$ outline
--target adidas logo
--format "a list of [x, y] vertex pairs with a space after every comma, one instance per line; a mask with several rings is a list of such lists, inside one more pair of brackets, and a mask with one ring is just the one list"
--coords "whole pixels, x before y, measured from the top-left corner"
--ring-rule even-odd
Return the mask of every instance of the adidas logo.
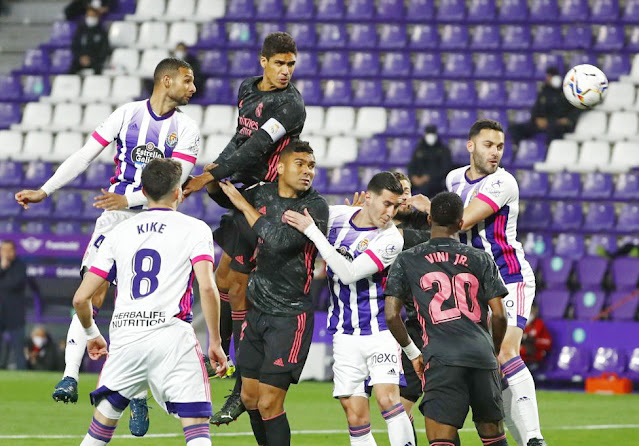
[[74, 339], [70, 339], [67, 344], [70, 345], [77, 345]]
[[244, 265], [244, 256], [240, 255], [239, 255], [235, 257], [235, 261], [243, 265]]
[[134, 130], [138, 129], [138, 127], [136, 123], [133, 123], [128, 126], [129, 131], [130, 130]]
[[279, 359], [275, 360], [273, 364], [277, 366], [284, 367], [283, 359], [281, 358], [277, 358]]
[[390, 369], [387, 374], [392, 376], [396, 375], [396, 371], [394, 369]]
[[413, 446], [413, 442], [410, 441], [403, 446]]
[[520, 398], [516, 401], [518, 402], [521, 402], [530, 401], [530, 399], [528, 397], [524, 396]]

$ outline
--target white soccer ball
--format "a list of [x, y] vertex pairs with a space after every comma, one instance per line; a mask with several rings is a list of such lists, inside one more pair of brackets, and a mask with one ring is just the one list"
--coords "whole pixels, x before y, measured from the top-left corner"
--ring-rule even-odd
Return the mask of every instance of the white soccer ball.
[[566, 98], [573, 106], [582, 109], [590, 109], [603, 102], [607, 92], [608, 86], [608, 80], [605, 74], [598, 68], [592, 65], [586, 64], [576, 66], [569, 70], [564, 79], [563, 84], [563, 91]]

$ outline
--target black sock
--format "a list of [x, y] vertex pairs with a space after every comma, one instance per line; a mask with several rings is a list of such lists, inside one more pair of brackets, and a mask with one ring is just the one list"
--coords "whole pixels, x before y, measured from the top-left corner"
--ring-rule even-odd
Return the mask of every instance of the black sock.
[[221, 301], [220, 320], [220, 333], [222, 345], [223, 350], [227, 355], [230, 354], [230, 345], [232, 334], [233, 327], [232, 323], [231, 314], [231, 307], [228, 298], [227, 293], [220, 292]]
[[455, 437], [454, 444], [456, 446], [460, 446], [461, 444], [461, 442], [458, 431], [456, 434], [456, 439]]
[[246, 316], [247, 310], [241, 310], [237, 311], [232, 311], [233, 339], [235, 349], [236, 367], [236, 380], [233, 392], [239, 394], [241, 391], [242, 386], [240, 370], [238, 363], [237, 365], [238, 350], [242, 328], [242, 325]]
[[282, 413], [272, 418], [265, 420], [263, 420], [266, 432], [266, 437], [269, 445], [278, 446], [290, 446], [291, 440], [291, 435], [290, 428], [286, 414], [286, 412], [282, 412]]
[[267, 439], [264, 423], [258, 409], [255, 409], [247, 411], [249, 415], [252, 429], [256, 440], [258, 444], [264, 446], [268, 444]]
[[488, 437], [480, 436], [483, 445], [490, 446], [508, 446], [507, 438], [505, 433], [502, 433], [495, 437]]

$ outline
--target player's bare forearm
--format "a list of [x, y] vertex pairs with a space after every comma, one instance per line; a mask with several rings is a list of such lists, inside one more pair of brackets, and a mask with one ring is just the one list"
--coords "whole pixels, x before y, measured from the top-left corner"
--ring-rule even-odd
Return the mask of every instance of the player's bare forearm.
[[235, 187], [233, 184], [228, 181], [224, 181], [219, 183], [222, 190], [227, 195], [231, 202], [239, 211], [243, 213], [249, 225], [253, 227], [255, 223], [261, 216], [257, 211], [242, 195]]
[[206, 171], [201, 174], [190, 179], [188, 181], [183, 189], [184, 197], [190, 196], [189, 195], [202, 189], [215, 180], [214, 176], [210, 172]]
[[501, 345], [506, 333], [507, 327], [507, 321], [506, 310], [501, 296], [492, 299], [488, 302], [492, 312], [491, 319], [492, 334], [495, 352], [498, 355], [500, 351]]
[[479, 198], [475, 197], [464, 210], [463, 217], [462, 231], [468, 231], [479, 222], [494, 214], [493, 208], [487, 203]]
[[401, 299], [393, 296], [385, 296], [385, 316], [387, 325], [390, 331], [401, 347], [407, 347], [411, 342], [411, 341], [404, 323], [401, 317], [401, 310], [403, 303]]
[[15, 194], [15, 199], [19, 205], [25, 209], [29, 209], [29, 203], [38, 203], [45, 199], [48, 195], [41, 189], [37, 190], [23, 190]]

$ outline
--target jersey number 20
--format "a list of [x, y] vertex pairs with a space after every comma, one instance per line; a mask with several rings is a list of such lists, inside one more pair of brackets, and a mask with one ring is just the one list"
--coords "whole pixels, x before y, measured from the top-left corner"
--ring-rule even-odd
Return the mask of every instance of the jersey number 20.
[[[481, 309], [478, 302], [477, 297], [479, 286], [479, 281], [473, 274], [465, 273], [461, 273], [456, 275], [451, 278], [446, 274], [442, 272], [431, 272], [421, 277], [420, 285], [425, 292], [433, 288], [433, 284], [437, 283], [439, 290], [433, 297], [429, 305], [429, 313], [433, 324], [437, 324], [459, 319], [462, 313], [473, 322], [480, 322], [481, 318]], [[455, 306], [448, 309], [442, 310], [443, 303], [449, 299], [451, 295], [455, 298]]]
[[153, 293], [158, 288], [158, 275], [160, 271], [161, 261], [160, 255], [157, 251], [150, 249], [140, 249], [135, 255], [133, 261], [133, 270], [134, 274], [132, 282], [132, 295], [134, 299], [143, 298]]

